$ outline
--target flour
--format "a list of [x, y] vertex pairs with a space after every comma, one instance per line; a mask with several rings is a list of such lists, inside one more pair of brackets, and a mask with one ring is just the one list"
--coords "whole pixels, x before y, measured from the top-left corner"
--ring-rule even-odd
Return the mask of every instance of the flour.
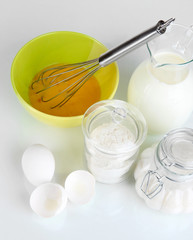
[[135, 146], [135, 138], [133, 134], [131, 133], [127, 127], [111, 122], [110, 124], [105, 123], [98, 127], [93, 130], [91, 134], [91, 139], [95, 141], [97, 144], [97, 146], [101, 147], [104, 149], [110, 150], [114, 152], [116, 152], [114, 151], [120, 152], [120, 148], [126, 147], [130, 148]]
[[128, 177], [131, 171], [131, 167], [137, 156], [139, 147], [145, 139], [147, 131], [146, 123], [142, 114], [132, 105], [120, 100], [105, 100], [97, 103], [90, 107], [85, 113], [82, 124], [85, 143], [85, 157], [89, 171], [93, 174], [96, 180], [103, 183], [117, 183], [122, 181]]
[[90, 140], [85, 142], [86, 146], [86, 154], [87, 164], [89, 169], [98, 181], [108, 183], [114, 183], [119, 182], [125, 179], [130, 168], [136, 157], [136, 153], [138, 149], [135, 145], [135, 137], [132, 133], [128, 128], [122, 125], [111, 122], [112, 123], [105, 123], [97, 127], [91, 132], [90, 136]]

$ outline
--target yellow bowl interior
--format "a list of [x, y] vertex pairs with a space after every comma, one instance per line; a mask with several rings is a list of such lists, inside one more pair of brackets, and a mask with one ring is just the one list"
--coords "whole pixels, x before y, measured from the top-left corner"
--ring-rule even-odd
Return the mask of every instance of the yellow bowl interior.
[[[35, 38], [26, 44], [17, 54], [12, 64], [11, 73], [11, 80], [15, 92], [22, 105], [37, 119], [51, 125], [63, 127], [71, 127], [80, 125], [83, 116], [67, 117], [59, 117], [43, 113], [37, 110], [30, 105], [28, 90], [34, 76], [42, 69], [50, 65], [61, 63], [72, 63], [85, 61], [99, 57], [103, 53], [108, 50], [105, 46], [93, 38], [89, 36], [80, 33], [61, 31], [57, 32], [53, 32], [42, 35]], [[113, 98], [114, 95], [118, 86], [119, 78], [119, 71], [116, 63], [113, 63], [108, 66], [100, 69], [95, 75], [101, 87], [101, 100], [109, 99]]]

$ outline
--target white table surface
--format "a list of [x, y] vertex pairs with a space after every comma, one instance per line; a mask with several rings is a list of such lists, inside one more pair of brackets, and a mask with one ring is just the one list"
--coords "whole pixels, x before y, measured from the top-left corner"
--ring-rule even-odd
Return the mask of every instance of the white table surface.
[[[78, 239], [89, 240], [108, 239], [112, 240], [125, 239], [148, 239], [174, 239], [193, 240], [193, 214], [187, 215], [177, 215], [173, 216], [164, 214], [148, 209], [144, 203], [136, 194], [134, 187], [134, 182], [130, 180], [114, 185], [96, 184], [96, 197], [88, 205], [80, 206], [68, 205], [64, 212], [54, 218], [48, 219], [43, 219], [35, 215], [31, 210], [29, 204], [29, 195], [21, 169], [21, 157], [24, 150], [31, 144], [40, 143], [48, 147], [54, 154], [56, 161], [56, 173], [57, 181], [62, 184], [67, 174], [74, 170], [83, 168], [83, 135], [80, 127], [64, 129], [48, 126], [38, 121], [29, 115], [19, 103], [12, 88], [10, 78], [10, 70], [13, 59], [20, 48], [27, 42], [38, 35], [48, 32], [59, 30], [75, 31], [87, 34], [97, 39], [110, 48], [130, 38], [149, 27], [153, 26], [160, 19], [166, 20], [171, 17], [176, 17], [176, 23], [187, 25], [193, 24], [193, 0], [164, 0], [160, 1], [152, 0], [141, 1], [121, 0], [100, 0], [96, 1], [88, 0], [35, 0], [31, 1], [21, 0], [8, 0], [0, 2], [0, 28], [1, 32], [0, 43], [0, 71], [1, 75], [0, 100], [1, 115], [0, 120], [0, 214], [0, 240], [7, 240], [57, 240], [64, 239], [71, 240]], [[120, 72], [120, 83], [115, 98], [125, 100], [127, 96], [127, 87], [131, 74], [136, 67], [147, 55], [147, 50], [144, 46], [118, 61]], [[193, 115], [185, 125], [193, 128]]]

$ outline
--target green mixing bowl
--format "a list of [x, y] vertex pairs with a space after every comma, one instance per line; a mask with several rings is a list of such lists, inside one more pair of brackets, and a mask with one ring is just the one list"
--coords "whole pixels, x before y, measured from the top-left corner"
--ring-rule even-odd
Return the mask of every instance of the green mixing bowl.
[[[62, 117], [46, 114], [36, 109], [30, 105], [28, 91], [32, 80], [39, 71], [50, 65], [61, 63], [72, 63], [86, 61], [98, 57], [108, 49], [105, 46], [93, 38], [89, 36], [80, 33], [64, 31], [57, 32], [53, 32], [41, 35], [28, 42], [27, 44], [23, 46], [16, 56], [12, 64], [11, 73], [11, 80], [15, 92], [22, 105], [26, 108], [29, 113], [39, 120], [47, 124], [63, 127], [72, 127], [80, 125], [82, 121], [83, 115], [70, 117]], [[98, 80], [101, 90], [101, 100], [109, 99], [113, 98], [114, 95], [118, 86], [119, 78], [119, 72], [116, 62], [106, 67], [101, 69], [94, 75]]]

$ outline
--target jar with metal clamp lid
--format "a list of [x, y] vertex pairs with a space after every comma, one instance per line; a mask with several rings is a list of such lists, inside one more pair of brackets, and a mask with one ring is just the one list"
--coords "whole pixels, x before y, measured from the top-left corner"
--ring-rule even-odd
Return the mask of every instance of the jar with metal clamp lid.
[[139, 161], [135, 170], [134, 175], [136, 182], [136, 190], [139, 196], [143, 198], [149, 207], [157, 210], [161, 210], [168, 213], [186, 213], [193, 212], [193, 129], [187, 128], [180, 128], [169, 132], [158, 144], [144, 150], [141, 155]]
[[134, 107], [126, 102], [119, 100], [104, 100], [92, 105], [86, 112], [84, 116], [82, 125], [83, 129], [85, 144], [85, 157], [88, 168], [95, 177], [97, 181], [104, 183], [117, 183], [122, 181], [129, 176], [130, 169], [137, 156], [140, 145], [142, 144], [146, 136], [147, 130], [145, 119], [141, 113]]

